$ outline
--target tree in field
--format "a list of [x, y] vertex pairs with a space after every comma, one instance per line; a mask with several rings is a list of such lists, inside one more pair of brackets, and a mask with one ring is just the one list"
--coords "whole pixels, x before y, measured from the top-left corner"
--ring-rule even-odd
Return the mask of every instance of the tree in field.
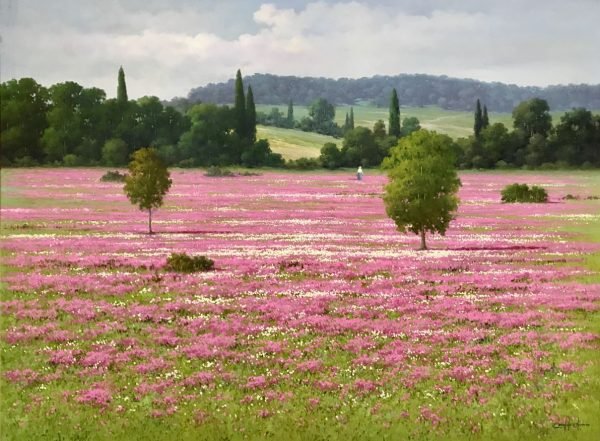
[[477, 99], [476, 104], [476, 109], [474, 115], [474, 133], [477, 139], [480, 135], [481, 131], [484, 127], [482, 110], [481, 106], [480, 101], [481, 100]]
[[485, 105], [483, 106], [482, 123], [482, 129], [489, 127], [490, 121], [489, 123], [489, 118], [487, 106]]
[[400, 108], [398, 96], [395, 88], [394, 88], [390, 99], [389, 116], [389, 135], [394, 136], [398, 139], [401, 135], [400, 118]]
[[246, 105], [244, 93], [244, 87], [241, 72], [239, 68], [236, 74], [235, 87], [234, 119], [234, 129], [238, 136], [243, 139], [247, 137], [246, 116]]
[[426, 232], [444, 234], [458, 207], [459, 200], [456, 195], [461, 184], [454, 167], [453, 142], [448, 136], [425, 130], [420, 130], [400, 140], [399, 144], [391, 150], [390, 155], [384, 162], [384, 167], [388, 169], [389, 183], [385, 188], [384, 200], [387, 214], [392, 218], [401, 232], [409, 231], [419, 235], [421, 239], [421, 250], [426, 250]]
[[546, 138], [552, 127], [552, 118], [549, 112], [549, 106], [546, 100], [538, 98], [533, 98], [522, 102], [514, 108], [512, 113], [513, 119], [513, 125], [515, 129], [522, 130], [528, 138], [538, 133]]
[[127, 91], [124, 71], [122, 66], [119, 68], [118, 75], [117, 99], [120, 104], [124, 104], [128, 102], [128, 96]]
[[288, 104], [287, 115], [287, 127], [289, 128], [293, 128], [294, 126], [294, 117], [293, 102], [291, 99]]
[[353, 108], [352, 106], [350, 109], [349, 119], [349, 123], [348, 126], [350, 130], [353, 130], [355, 127], [355, 125]]
[[256, 109], [254, 100], [253, 93], [251, 86], [249, 86], [247, 91], [246, 100], [246, 123], [247, 137], [250, 142], [253, 143], [256, 141]]
[[140, 210], [148, 210], [148, 222], [149, 234], [152, 234], [152, 210], [161, 206], [163, 202], [163, 197], [168, 191], [172, 183], [169, 172], [155, 149], [149, 148], [143, 148], [136, 151], [132, 156], [132, 160], [128, 166], [129, 172], [125, 182], [124, 191], [132, 204], [138, 205]]

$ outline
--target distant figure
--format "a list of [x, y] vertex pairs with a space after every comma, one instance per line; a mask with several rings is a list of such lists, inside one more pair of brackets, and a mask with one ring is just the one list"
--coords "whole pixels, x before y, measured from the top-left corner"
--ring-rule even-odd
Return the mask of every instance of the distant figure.
[[359, 166], [357, 172], [357, 180], [362, 180], [363, 174], [362, 166]]

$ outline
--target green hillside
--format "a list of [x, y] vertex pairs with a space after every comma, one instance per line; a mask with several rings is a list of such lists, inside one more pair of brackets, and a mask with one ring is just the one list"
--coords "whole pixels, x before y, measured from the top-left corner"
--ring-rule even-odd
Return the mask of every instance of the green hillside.
[[265, 138], [269, 140], [270, 146], [274, 152], [282, 154], [285, 159], [297, 159], [301, 157], [318, 157], [320, 154], [320, 150], [323, 145], [328, 142], [335, 142], [341, 149], [342, 140], [320, 134], [298, 130], [289, 129], [267, 126], [257, 126], [257, 139]]

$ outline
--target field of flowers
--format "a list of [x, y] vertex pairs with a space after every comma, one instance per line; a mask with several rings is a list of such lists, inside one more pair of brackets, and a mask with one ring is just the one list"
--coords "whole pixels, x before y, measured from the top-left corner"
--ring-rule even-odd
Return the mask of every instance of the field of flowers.
[[[0, 436], [2, 440], [191, 439], [355, 440], [446, 439], [600, 439], [600, 280], [592, 264], [600, 251], [600, 243], [585, 235], [599, 231], [600, 201], [586, 197], [600, 195], [600, 174], [463, 173], [460, 212], [445, 237], [429, 237], [430, 252], [418, 252], [418, 237], [399, 234], [385, 213], [381, 197], [385, 176], [368, 174], [362, 183], [343, 173], [264, 173], [260, 176], [208, 178], [199, 171], [172, 171], [173, 185], [163, 207], [153, 215], [155, 235], [146, 235], [147, 216], [128, 203], [120, 184], [99, 182], [104, 170], [35, 169], [2, 171], [2, 324], [0, 338], [2, 362]], [[549, 204], [500, 204], [500, 188], [515, 181], [545, 186], [550, 196]], [[165, 260], [173, 251], [205, 256], [215, 260], [215, 271], [186, 275], [165, 271]], [[577, 200], [562, 199], [568, 194], [579, 196]]]

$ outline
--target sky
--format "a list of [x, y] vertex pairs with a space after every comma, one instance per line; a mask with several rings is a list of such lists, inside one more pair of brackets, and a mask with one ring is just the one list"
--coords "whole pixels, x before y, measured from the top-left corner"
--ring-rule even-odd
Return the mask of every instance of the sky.
[[30, 76], [46, 86], [69, 80], [104, 89], [109, 97], [115, 97], [119, 65], [124, 67], [130, 99], [152, 94], [164, 99], [187, 95], [191, 88], [233, 78], [238, 67], [245, 76], [256, 73], [337, 78], [354, 78], [405, 73], [422, 73], [526, 85], [600, 83], [600, 0], [360, 0], [356, 1], [326, 0], [315, 1], [287, 0], [271, 2], [256, 0], [0, 0], [0, 81]]

